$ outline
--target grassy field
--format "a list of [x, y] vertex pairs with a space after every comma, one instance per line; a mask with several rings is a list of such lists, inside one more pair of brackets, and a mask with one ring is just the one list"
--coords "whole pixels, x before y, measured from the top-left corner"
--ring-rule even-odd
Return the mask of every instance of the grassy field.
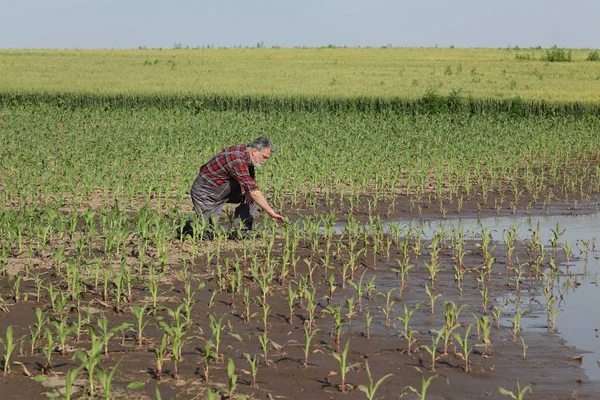
[[572, 50], [572, 62], [542, 62], [547, 49], [510, 49], [372, 48], [323, 48], [319, 49], [198, 49], [108, 50], [0, 50], [0, 93], [73, 93], [81, 95], [199, 95], [244, 96], [352, 98], [358, 97], [414, 100], [433, 92], [445, 96], [453, 93], [467, 98], [504, 100], [518, 98], [535, 101], [600, 103], [600, 72], [597, 62], [586, 61], [590, 50]]

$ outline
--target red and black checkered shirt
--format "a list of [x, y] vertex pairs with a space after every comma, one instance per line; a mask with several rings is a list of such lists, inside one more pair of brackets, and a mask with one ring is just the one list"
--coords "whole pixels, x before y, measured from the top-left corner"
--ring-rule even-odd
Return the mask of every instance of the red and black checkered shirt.
[[200, 169], [199, 175], [206, 182], [215, 186], [220, 186], [227, 180], [233, 180], [237, 181], [245, 192], [249, 192], [258, 190], [255, 180], [254, 166], [252, 166], [247, 152], [247, 145], [243, 144], [229, 147], [222, 150], [205, 164]]

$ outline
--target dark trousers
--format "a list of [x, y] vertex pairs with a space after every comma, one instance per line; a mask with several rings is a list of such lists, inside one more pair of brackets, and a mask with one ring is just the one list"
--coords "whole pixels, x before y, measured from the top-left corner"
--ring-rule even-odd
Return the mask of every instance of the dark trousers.
[[258, 209], [258, 205], [254, 203], [249, 205], [244, 203], [245, 197], [238, 182], [234, 180], [230, 180], [224, 181], [220, 186], [212, 186], [198, 176], [193, 185], [191, 191], [191, 196], [194, 209], [206, 222], [209, 229], [214, 229], [219, 220], [220, 214], [225, 203], [240, 204], [235, 208], [232, 228], [236, 229], [239, 227], [244, 230], [251, 230], [253, 226], [254, 217]]

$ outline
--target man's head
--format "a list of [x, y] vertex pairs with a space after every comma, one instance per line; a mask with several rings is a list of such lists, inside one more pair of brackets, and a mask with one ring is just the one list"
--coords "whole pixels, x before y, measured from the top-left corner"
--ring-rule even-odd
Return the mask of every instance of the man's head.
[[248, 152], [251, 164], [255, 167], [260, 167], [270, 158], [271, 154], [275, 152], [275, 149], [271, 141], [267, 138], [263, 137], [258, 137], [260, 138], [255, 139], [252, 143], [248, 145]]

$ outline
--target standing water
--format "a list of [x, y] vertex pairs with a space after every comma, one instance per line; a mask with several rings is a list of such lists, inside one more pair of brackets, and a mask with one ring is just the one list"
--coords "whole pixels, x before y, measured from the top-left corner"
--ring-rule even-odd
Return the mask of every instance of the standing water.
[[[515, 229], [520, 240], [530, 239], [534, 231], [538, 233], [545, 247], [550, 248], [550, 239], [556, 236], [553, 231], [565, 232], [559, 237], [559, 252], [565, 252], [560, 246], [568, 243], [571, 247], [572, 257], [567, 270], [566, 263], [559, 266], [564, 275], [560, 276], [556, 286], [561, 300], [557, 303], [560, 310], [556, 319], [557, 333], [571, 346], [582, 352], [582, 365], [591, 380], [600, 380], [600, 340], [598, 326], [600, 319], [599, 257], [595, 253], [591, 244], [587, 265], [580, 249], [582, 242], [599, 243], [600, 231], [600, 214], [574, 216], [512, 217], [499, 217], [476, 219], [441, 220], [424, 222], [423, 234], [426, 239], [442, 229], [445, 231], [458, 230], [465, 232], [481, 232], [484, 228], [489, 231], [493, 240], [501, 243], [504, 230]], [[523, 316], [522, 325], [527, 331], [538, 330], [547, 330], [545, 311], [542, 316], [540, 313], [527, 313]], [[343, 233], [346, 224], [342, 223], [335, 226], [337, 233]], [[408, 223], [409, 221], [391, 221], [384, 224], [384, 230], [392, 223]], [[545, 301], [543, 297], [537, 299], [544, 305]]]

